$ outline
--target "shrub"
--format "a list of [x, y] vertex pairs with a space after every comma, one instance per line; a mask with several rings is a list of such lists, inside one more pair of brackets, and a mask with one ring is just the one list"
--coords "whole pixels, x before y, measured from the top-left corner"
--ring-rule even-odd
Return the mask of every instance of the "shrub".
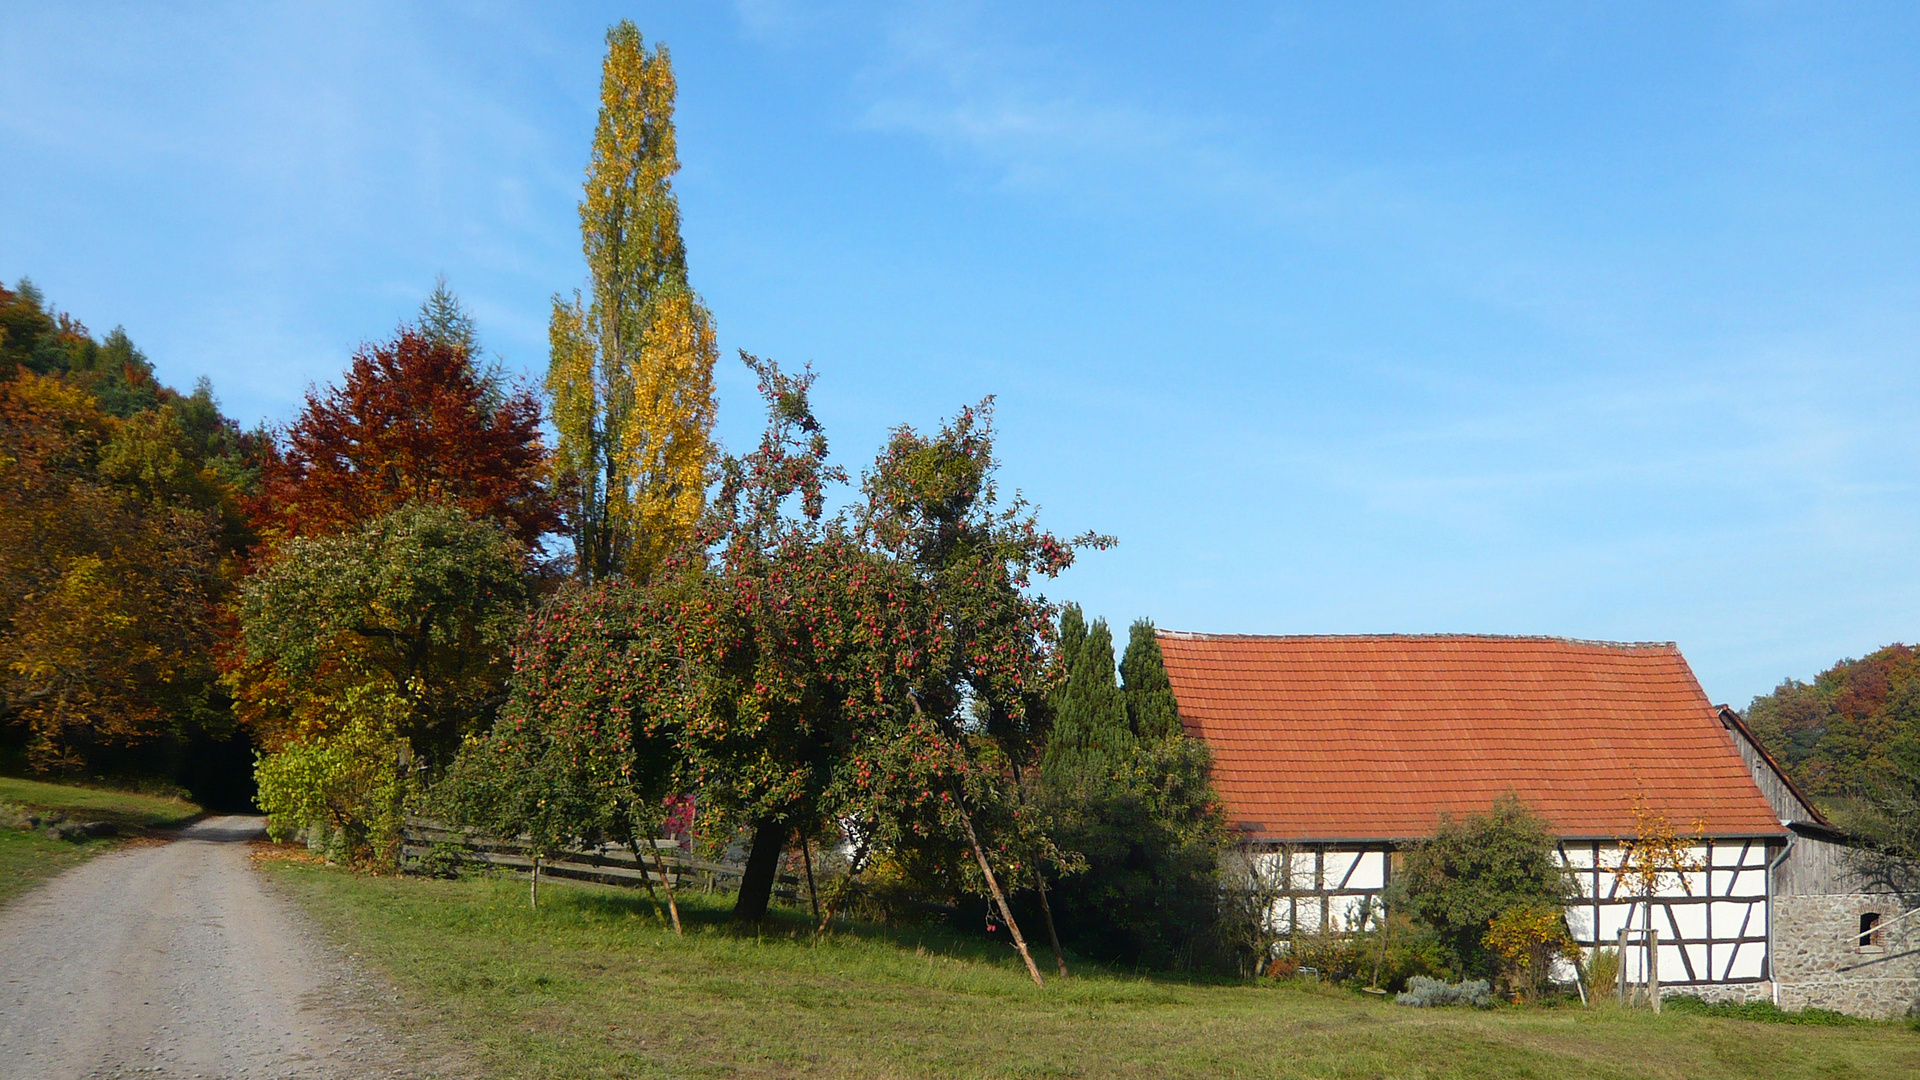
[[269, 836], [281, 842], [304, 832], [309, 845], [337, 861], [353, 863], [369, 857], [390, 865], [401, 821], [406, 783], [400, 764], [406, 744], [394, 731], [392, 716], [406, 707], [391, 696], [371, 687], [350, 690], [330, 730], [311, 735], [257, 760], [258, 805], [267, 813]]
[[1434, 930], [1401, 913], [1393, 912], [1386, 917], [1387, 935], [1384, 956], [1380, 954], [1379, 929], [1369, 931], [1360, 949], [1367, 960], [1367, 972], [1371, 975], [1374, 957], [1380, 960], [1377, 986], [1403, 990], [1414, 976], [1443, 977], [1451, 966], [1452, 954]]
[[1620, 955], [1615, 948], [1597, 948], [1588, 959], [1586, 969], [1586, 984], [1589, 995], [1595, 998], [1602, 998], [1616, 991], [1620, 969]]
[[1434, 1007], [1464, 1005], [1479, 1008], [1491, 1007], [1493, 1003], [1490, 983], [1485, 980], [1470, 980], [1455, 984], [1423, 976], [1414, 976], [1408, 980], [1408, 989], [1395, 997], [1398, 1004], [1416, 1007]]
[[1493, 919], [1482, 943], [1499, 957], [1503, 976], [1509, 986], [1535, 998], [1545, 986], [1555, 959], [1577, 960], [1580, 954], [1566, 926], [1564, 907], [1527, 904], [1513, 907]]
[[1498, 971], [1498, 956], [1485, 942], [1494, 918], [1518, 907], [1559, 908], [1576, 892], [1572, 879], [1557, 861], [1555, 841], [1545, 824], [1510, 792], [1498, 799], [1488, 811], [1457, 822], [1444, 816], [1434, 834], [1407, 852], [1402, 889], [1408, 912], [1435, 930], [1452, 955], [1452, 969], [1461, 976], [1488, 976]]

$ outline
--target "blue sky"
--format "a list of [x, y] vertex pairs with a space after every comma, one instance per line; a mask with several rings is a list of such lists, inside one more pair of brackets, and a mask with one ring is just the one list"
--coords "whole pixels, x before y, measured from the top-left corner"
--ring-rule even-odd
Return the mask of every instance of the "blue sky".
[[[5, 3], [0, 13], [0, 278], [34, 277], [53, 301], [101, 331], [121, 323], [175, 385], [209, 375], [230, 414], [284, 422], [307, 384], [335, 377], [358, 342], [390, 332], [443, 273], [477, 315], [485, 344], [513, 369], [543, 370], [548, 296], [583, 282], [576, 212], [606, 25], [625, 15], [671, 48], [680, 80], [681, 197], [693, 280], [716, 314], [723, 346], [819, 367], [818, 404], [843, 461], [857, 468], [894, 423], [925, 424], [996, 393], [1005, 483], [1034, 499], [1059, 531], [1099, 529], [1122, 539], [1047, 589], [1119, 624], [1143, 614], [1170, 628], [1245, 632], [1492, 632], [1680, 642], [1710, 696], [1733, 702], [1918, 631], [1920, 529], [1920, 14], [1909, 5], [1701, 4], [1118, 5], [773, 3], [540, 6]], [[723, 359], [721, 437], [745, 446], [759, 421], [744, 371]]]

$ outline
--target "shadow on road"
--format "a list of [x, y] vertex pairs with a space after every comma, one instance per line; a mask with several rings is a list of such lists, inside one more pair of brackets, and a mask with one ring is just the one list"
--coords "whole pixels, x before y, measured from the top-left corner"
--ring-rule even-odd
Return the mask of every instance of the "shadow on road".
[[244, 842], [262, 838], [265, 834], [265, 817], [255, 815], [229, 815], [204, 818], [185, 827], [174, 834], [177, 839], [194, 840], [212, 842]]

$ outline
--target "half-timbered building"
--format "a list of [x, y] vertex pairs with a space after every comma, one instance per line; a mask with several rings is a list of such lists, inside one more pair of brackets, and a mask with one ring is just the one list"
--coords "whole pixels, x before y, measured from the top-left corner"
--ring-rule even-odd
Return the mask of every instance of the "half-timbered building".
[[[1184, 727], [1213, 749], [1213, 780], [1234, 826], [1279, 878], [1273, 917], [1281, 931], [1345, 931], [1372, 917], [1406, 847], [1431, 834], [1442, 817], [1476, 814], [1510, 791], [1548, 823], [1581, 890], [1566, 912], [1573, 936], [1588, 950], [1617, 942], [1622, 927], [1641, 940], [1649, 923], [1658, 933], [1657, 974], [1664, 989], [1719, 999], [1780, 998], [1784, 970], [1834, 933], [1780, 925], [1782, 890], [1836, 889], [1834, 871], [1817, 883], [1809, 859], [1835, 860], [1841, 838], [1766, 755], [1731, 711], [1710, 703], [1675, 644], [1464, 635], [1246, 636], [1161, 632], [1158, 637]], [[1647, 816], [1661, 815], [1690, 843], [1683, 865], [1648, 896], [1615, 871]], [[1790, 994], [1790, 1002], [1890, 1013], [1910, 986], [1888, 984], [1867, 1005], [1827, 991]], [[1857, 897], [1826, 907], [1892, 912], [1887, 898]], [[1842, 991], [1844, 957], [1820, 969], [1831, 990]], [[1630, 949], [1624, 959], [1635, 982], [1643, 979], [1644, 950]], [[1851, 929], [1830, 944], [1842, 954], [1867, 938]]]

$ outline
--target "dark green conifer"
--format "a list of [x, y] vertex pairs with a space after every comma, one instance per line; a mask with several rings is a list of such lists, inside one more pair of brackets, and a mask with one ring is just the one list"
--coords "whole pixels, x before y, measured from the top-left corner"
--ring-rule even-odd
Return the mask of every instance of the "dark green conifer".
[[1043, 777], [1050, 783], [1071, 786], [1105, 783], [1130, 755], [1134, 745], [1125, 702], [1115, 678], [1112, 636], [1103, 619], [1088, 625], [1079, 607], [1070, 603], [1062, 613], [1060, 658], [1067, 671], [1066, 682], [1054, 693], [1054, 727], [1042, 764]]
[[1196, 962], [1204, 951], [1216, 891], [1214, 859], [1224, 835], [1217, 803], [1207, 778], [1209, 758], [1203, 745], [1183, 737], [1151, 623], [1142, 619], [1132, 627], [1125, 666], [1126, 690], [1116, 682], [1112, 636], [1103, 620], [1088, 624], [1078, 606], [1068, 605], [1061, 615], [1060, 660], [1068, 675], [1053, 697], [1054, 727], [1042, 761], [1042, 799], [1056, 843], [1085, 859], [1085, 870], [1057, 880], [1053, 911], [1063, 936], [1075, 949], [1097, 957], [1129, 963], [1183, 966]]
[[1129, 642], [1120, 665], [1128, 721], [1135, 736], [1144, 741], [1157, 741], [1182, 732], [1176, 704], [1151, 619], [1135, 620], [1130, 629]]
[[418, 322], [418, 329], [422, 335], [430, 340], [460, 349], [471, 357], [479, 352], [475, 320], [448, 286], [445, 274], [437, 276], [434, 290], [422, 305]]

